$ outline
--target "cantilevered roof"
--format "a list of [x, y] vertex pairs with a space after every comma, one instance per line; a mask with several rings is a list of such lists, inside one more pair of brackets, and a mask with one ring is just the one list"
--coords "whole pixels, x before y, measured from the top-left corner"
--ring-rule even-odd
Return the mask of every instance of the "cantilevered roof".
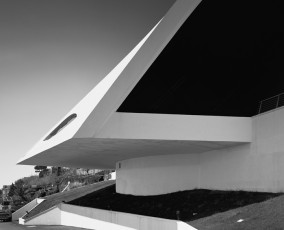
[[190, 153], [194, 154], [251, 142], [251, 118], [238, 117], [199, 116], [132, 114], [116, 113], [118, 108], [176, 32], [197, 6], [201, 0], [177, 0], [165, 15], [145, 36], [113, 70], [90, 92], [56, 125], [17, 163], [22, 164], [82, 167], [91, 168], [114, 168], [117, 161], [137, 157], [168, 154], [183, 154]]
[[[251, 118], [206, 116], [194, 116], [151, 114], [114, 113], [99, 133], [88, 137], [74, 137], [62, 142], [57, 145], [53, 145], [49, 142], [52, 138], [60, 140], [60, 136], [64, 136], [64, 130], [45, 142], [41, 141], [22, 159], [20, 163], [33, 165], [42, 164], [46, 165], [89, 168], [114, 168], [116, 162], [126, 159], [157, 155], [180, 154], [196, 154], [204, 152], [246, 144], [251, 141]], [[72, 128], [72, 122], [69, 127]], [[46, 145], [46, 149], [42, 148]]]

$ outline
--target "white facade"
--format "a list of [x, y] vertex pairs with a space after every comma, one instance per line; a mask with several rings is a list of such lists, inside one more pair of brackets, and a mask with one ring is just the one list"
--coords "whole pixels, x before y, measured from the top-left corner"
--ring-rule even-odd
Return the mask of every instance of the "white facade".
[[[66, 150], [74, 149], [74, 146], [82, 146], [88, 148], [95, 145], [102, 137], [97, 138], [100, 132], [127, 96], [131, 91], [176, 32], [201, 1], [202, 0], [177, 0], [162, 19], [156, 22], [155, 26], [145, 36], [106, 77], [100, 81], [62, 120], [50, 130], [50, 132], [40, 139], [38, 143], [18, 162], [20, 164], [37, 165], [41, 162], [40, 166], [45, 164], [55, 166], [61, 165], [75, 167], [79, 167], [95, 168], [98, 166], [91, 164], [87, 167], [88, 160], [81, 158], [73, 164], [69, 160], [75, 157], [66, 152]], [[98, 163], [103, 168], [109, 167], [106, 161]], [[76, 149], [76, 155], [80, 154]], [[117, 158], [110, 157], [116, 160]]]
[[199, 153], [171, 155], [136, 158], [122, 161], [117, 164], [117, 192], [126, 194], [147, 195], [154, 195], [198, 188], [225, 190], [240, 190], [270, 192], [283, 192], [284, 190], [284, 131], [284, 107], [252, 118], [252, 142], [232, 147]]
[[156, 22], [154, 27], [145, 36], [105, 78], [91, 91], [47, 134], [17, 163], [21, 164], [59, 166], [86, 168], [117, 169], [117, 191], [121, 193], [139, 195], [150, 195], [161, 194], [183, 190], [198, 188], [279, 192], [284, 192], [283, 170], [284, 136], [284, 108], [254, 117], [233, 117], [151, 114], [117, 113], [116, 111], [183, 23], [202, 0], [177, 0], [162, 19]]

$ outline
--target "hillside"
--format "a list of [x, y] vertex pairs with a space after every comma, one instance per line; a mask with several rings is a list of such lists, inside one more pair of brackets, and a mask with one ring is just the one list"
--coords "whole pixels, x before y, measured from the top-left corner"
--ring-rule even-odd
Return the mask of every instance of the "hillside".
[[25, 177], [18, 180], [13, 183], [10, 187], [9, 195], [8, 200], [12, 201], [12, 210], [14, 211], [20, 208], [32, 200], [36, 198], [43, 197], [54, 194], [64, 190], [70, 190], [74, 188], [80, 187], [102, 181], [109, 176], [110, 170], [97, 170], [83, 169], [61, 168], [58, 174], [58, 168], [54, 167], [50, 169], [46, 169], [46, 166], [45, 169], [41, 170], [39, 175], [34, 175], [29, 177]]

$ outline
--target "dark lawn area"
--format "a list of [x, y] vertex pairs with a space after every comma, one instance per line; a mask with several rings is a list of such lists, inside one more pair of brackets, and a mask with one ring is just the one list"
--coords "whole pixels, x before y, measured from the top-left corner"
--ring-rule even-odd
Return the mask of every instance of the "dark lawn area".
[[207, 217], [195, 220], [187, 223], [199, 230], [263, 230], [284, 230], [284, 195], [278, 197], [268, 200], [264, 202], [257, 203], [220, 213]]
[[154, 196], [143, 196], [123, 195], [115, 192], [115, 185], [111, 185], [111, 186], [79, 198], [68, 202], [70, 204], [88, 207], [124, 212], [136, 214], [163, 218], [172, 219], [179, 219], [186, 222], [210, 216], [214, 214], [245, 206], [251, 204], [261, 202], [280, 195], [282, 194], [269, 193], [234, 191], [223, 191], [199, 189], [179, 192], [169, 194]]

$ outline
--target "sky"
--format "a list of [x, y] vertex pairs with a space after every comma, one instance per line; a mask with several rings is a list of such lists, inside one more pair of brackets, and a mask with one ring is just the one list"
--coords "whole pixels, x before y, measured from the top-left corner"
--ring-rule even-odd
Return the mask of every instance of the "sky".
[[34, 174], [33, 166], [16, 165], [17, 161], [42, 137], [98, 83], [136, 45], [164, 15], [172, 4], [174, 0], [89, 0], [0, 0], [0, 121], [0, 189], [3, 185], [10, 184], [16, 180]]

